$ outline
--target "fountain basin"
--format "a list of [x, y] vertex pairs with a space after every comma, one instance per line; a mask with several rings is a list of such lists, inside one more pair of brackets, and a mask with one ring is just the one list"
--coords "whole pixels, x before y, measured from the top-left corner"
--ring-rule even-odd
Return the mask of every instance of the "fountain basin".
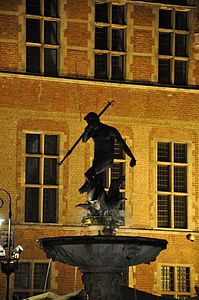
[[48, 258], [52, 258], [53, 260], [78, 267], [83, 274], [82, 279], [85, 289], [89, 297], [88, 300], [122, 300], [121, 288], [122, 272], [126, 271], [128, 267], [144, 263], [149, 263], [156, 260], [156, 258], [162, 250], [166, 249], [167, 241], [162, 239], [158, 239], [141, 237], [115, 236], [68, 236], [44, 238], [38, 240], [40, 246], [45, 252]]
[[66, 264], [77, 266], [81, 269], [85, 267], [92, 267], [100, 266], [109, 267], [119, 266], [125, 268], [129, 266], [136, 265], [143, 263], [149, 263], [155, 260], [157, 256], [162, 250], [166, 249], [167, 241], [162, 239], [147, 238], [143, 237], [115, 236], [63, 236], [61, 237], [57, 237], [43, 238], [38, 241], [40, 246], [45, 252], [48, 257]]

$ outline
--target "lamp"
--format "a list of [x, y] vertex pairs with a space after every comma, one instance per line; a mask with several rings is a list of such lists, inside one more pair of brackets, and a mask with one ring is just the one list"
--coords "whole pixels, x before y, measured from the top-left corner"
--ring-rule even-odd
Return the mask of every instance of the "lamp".
[[[11, 197], [11, 195], [4, 189], [0, 188], [0, 191], [4, 192], [8, 198], [9, 202], [8, 231], [8, 241], [7, 245], [8, 251], [7, 255], [6, 252], [3, 246], [4, 245], [0, 245], [0, 260], [1, 268], [2, 272], [6, 274], [7, 278], [6, 293], [6, 300], [9, 300], [9, 295], [10, 277], [11, 273], [15, 272], [15, 271], [18, 267], [19, 254], [23, 251], [23, 249], [20, 245], [15, 248], [11, 254], [11, 232], [12, 216]], [[0, 196], [0, 208], [4, 205], [5, 201]], [[0, 219], [0, 224], [2, 221], [2, 219]]]
[[12, 258], [19, 259], [19, 255], [23, 252], [23, 250], [22, 246], [19, 245], [12, 251], [11, 256]]
[[[5, 220], [0, 218], [0, 227], [2, 224]], [[2, 207], [1, 205], [0, 208]]]
[[190, 233], [186, 235], [186, 237], [189, 241], [194, 242], [195, 240], [195, 236], [192, 234]]
[[6, 255], [5, 250], [1, 244], [0, 246], [0, 260], [5, 258]]

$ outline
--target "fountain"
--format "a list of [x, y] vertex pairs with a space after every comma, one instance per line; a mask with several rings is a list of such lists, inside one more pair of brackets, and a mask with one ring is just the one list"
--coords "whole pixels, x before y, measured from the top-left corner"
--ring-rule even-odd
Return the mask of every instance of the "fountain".
[[39, 244], [45, 252], [48, 258], [70, 265], [77, 266], [83, 274], [82, 279], [86, 293], [88, 294], [90, 300], [122, 300], [122, 296], [120, 290], [122, 277], [122, 273], [126, 271], [129, 266], [133, 266], [144, 263], [149, 263], [155, 260], [160, 251], [166, 248], [167, 241], [158, 239], [139, 237], [117, 236], [69, 236], [44, 238], [39, 240]]
[[[91, 235], [87, 236], [73, 236], [51, 237], [39, 239], [39, 245], [45, 252], [48, 258], [70, 265], [76, 266], [81, 270], [84, 287], [89, 300], [122, 300], [121, 287], [122, 273], [126, 271], [129, 266], [133, 266], [144, 263], [149, 263], [155, 260], [159, 253], [166, 248], [167, 240], [142, 237], [128, 236], [116, 236], [116, 231], [123, 221], [120, 208], [123, 200], [120, 194], [119, 189], [124, 180], [124, 176], [112, 181], [108, 192], [104, 190], [102, 175], [105, 170], [110, 167], [113, 162], [113, 147], [115, 138], [122, 145], [123, 149], [131, 158], [130, 167], [136, 166], [136, 161], [131, 151], [126, 144], [117, 130], [100, 122], [98, 117], [110, 106], [110, 102], [102, 111], [99, 115], [90, 112], [85, 118], [88, 124], [84, 132], [71, 149], [72, 150], [81, 139], [85, 142], [92, 136], [95, 144], [95, 151], [93, 165], [85, 174], [86, 178], [86, 183], [78, 190], [81, 193], [87, 192], [87, 203], [81, 203], [76, 206], [86, 209], [88, 212], [82, 220], [83, 224], [91, 229]], [[59, 164], [59, 166], [71, 152], [70, 150], [64, 158]]]

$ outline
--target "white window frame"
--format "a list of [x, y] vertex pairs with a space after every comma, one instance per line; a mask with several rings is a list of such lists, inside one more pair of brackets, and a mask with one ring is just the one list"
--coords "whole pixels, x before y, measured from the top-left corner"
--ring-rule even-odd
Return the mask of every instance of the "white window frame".
[[[192, 283], [191, 285], [192, 275], [192, 269], [190, 265], [178, 264], [170, 264], [164, 263], [166, 264], [161, 264], [159, 267], [160, 277], [159, 275], [160, 281], [160, 294], [164, 295], [173, 296], [176, 298], [174, 299], [179, 299], [178, 297], [182, 296], [189, 297], [191, 296], [191, 289]], [[168, 289], [163, 290], [162, 287], [162, 279], [163, 281], [162, 274], [162, 267], [170, 268], [174, 268], [174, 289], [173, 291]], [[180, 268], [188, 268], [189, 270], [189, 284], [188, 288], [190, 290], [186, 292], [184, 291], [179, 291], [178, 288], [178, 282], [179, 284], [178, 278], [178, 274], [177, 269]], [[169, 280], [171, 278], [168, 278], [168, 282]]]
[[[95, 61], [95, 56], [96, 54], [100, 55], [105, 54], [107, 55], [107, 68], [106, 72], [107, 76], [107, 79], [110, 80], [112, 79], [112, 56], [122, 56], [123, 58], [123, 80], [125, 80], [125, 69], [126, 51], [115, 51], [111, 50], [112, 48], [112, 30], [117, 29], [123, 29], [124, 31], [124, 49], [126, 49], [127, 28], [127, 24], [112, 24], [112, 7], [113, 5], [124, 6], [124, 19], [126, 22], [126, 8], [125, 4], [118, 3], [120, 4], [118, 4], [113, 1], [108, 1], [110, 2], [104, 1], [99, 1], [99, 0], [94, 3], [96, 4], [101, 4], [108, 3], [108, 21], [107, 23], [103, 22], [95, 22], [95, 28], [98, 27], [106, 27], [107, 29], [107, 40], [108, 48], [107, 50], [97, 49], [94, 46], [94, 59]], [[95, 38], [94, 41], [95, 43]]]
[[44, 264], [48, 265], [47, 269], [47, 271], [49, 267], [49, 273], [48, 277], [50, 281], [49, 282], [49, 286], [46, 290], [46, 292], [51, 290], [52, 286], [52, 282], [53, 266], [51, 261], [47, 260], [33, 260], [35, 261], [29, 260], [20, 260], [19, 264], [24, 264], [22, 263], [29, 264], [30, 266], [30, 272], [29, 276], [30, 282], [30, 287], [29, 289], [25, 289], [15, 288], [14, 285], [14, 277], [13, 275], [11, 283], [12, 285], [12, 294], [19, 292], [23, 293], [30, 293], [31, 296], [33, 296], [35, 292], [38, 293], [43, 293], [44, 291], [44, 289], [34, 289], [34, 268], [35, 264]]
[[[159, 28], [159, 25], [158, 28], [158, 43], [159, 41], [159, 33], [170, 33], [171, 35], [171, 55], [168, 55], [158, 54], [158, 62], [160, 58], [161, 59], [165, 59], [170, 61], [170, 83], [167, 84], [174, 84], [175, 78], [175, 61], [183, 61], [187, 63], [186, 73], [186, 84], [184, 85], [188, 85], [188, 81], [189, 75], [188, 77], [189, 67], [189, 63], [191, 59], [191, 55], [190, 50], [191, 52], [190, 45], [192, 31], [191, 26], [191, 9], [189, 8], [183, 8], [183, 9], [178, 7], [174, 8], [168, 7], [169, 8], [164, 7], [163, 9], [161, 6], [159, 10], [168, 10], [171, 11], [171, 23], [173, 28], [168, 29], [164, 28]], [[183, 57], [175, 55], [175, 36], [176, 34], [180, 34], [187, 35], [188, 39], [187, 40], [187, 56]], [[188, 29], [186, 30], [179, 30], [175, 28], [175, 15], [176, 11], [178, 11], [187, 12], [188, 18]], [[159, 11], [158, 12], [158, 22], [159, 20]], [[159, 79], [158, 77], [158, 81], [159, 83]]]
[[[158, 140], [156, 143], [156, 217], [156, 227], [169, 230], [167, 229], [173, 229], [184, 230], [189, 228], [189, 222], [188, 213], [190, 193], [189, 190], [189, 144], [188, 142], [184, 142], [163, 140]], [[174, 227], [174, 197], [176, 196], [185, 196], [187, 199], [187, 204], [186, 211], [187, 213], [186, 228], [182, 228]], [[171, 209], [170, 214], [170, 220], [171, 226], [169, 227], [162, 227], [158, 226], [158, 197], [159, 195], [166, 196], [170, 196], [170, 201], [171, 201], [170, 205]], [[185, 192], [175, 192], [174, 189], [174, 168], [175, 166], [184, 167], [186, 167], [187, 173], [187, 191]], [[158, 191], [158, 166], [170, 166], [171, 170], [170, 176], [171, 184], [171, 190], [169, 191]], [[174, 145], [176, 144], [185, 144], [187, 148], [187, 162], [185, 163], [180, 163], [174, 162]], [[171, 161], [169, 162], [158, 161], [158, 143], [167, 143], [171, 145]]]
[[[44, 15], [44, 0], [40, 0], [40, 5], [41, 15], [36, 15], [26, 14], [25, 16], [27, 21], [29, 19], [40, 20], [40, 43], [31, 42], [27, 42], [26, 40], [26, 50], [28, 46], [29, 47], [39, 47], [40, 49], [40, 74], [44, 75], [45, 73], [44, 68], [45, 70], [44, 61], [44, 49], [56, 49], [57, 51], [57, 63], [56, 61], [57, 67], [57, 72], [58, 74], [59, 63], [58, 65], [59, 57], [59, 53], [60, 45], [58, 44], [45, 44], [44, 39], [44, 22], [47, 21], [56, 22], [57, 24], [57, 36], [59, 36], [59, 31], [60, 31], [59, 27], [60, 23], [60, 18], [58, 17], [48, 17]], [[59, 6], [59, 0], [58, 2], [58, 14], [60, 9]], [[59, 42], [59, 37], [58, 40]]]
[[[24, 152], [24, 185], [23, 183], [24, 189], [24, 213], [25, 211], [25, 189], [30, 187], [31, 188], [38, 188], [39, 190], [39, 220], [35, 223], [48, 224], [50, 223], [43, 223], [43, 192], [44, 188], [47, 189], [51, 189], [52, 188], [57, 190], [57, 215], [56, 222], [50, 224], [57, 224], [59, 221], [59, 202], [60, 198], [59, 193], [60, 192], [59, 167], [57, 170], [57, 184], [55, 185], [45, 185], [43, 181], [45, 179], [43, 178], [44, 172], [44, 159], [46, 158], [50, 158], [57, 159], [57, 161], [60, 161], [61, 154], [60, 153], [60, 142], [61, 136], [59, 133], [55, 132], [37, 132], [27, 131], [23, 133], [24, 135], [24, 148], [23, 146]], [[28, 157], [32, 157], [39, 158], [40, 162], [39, 176], [40, 180], [41, 180], [39, 184], [27, 183], [25, 182], [26, 172], [26, 158]], [[40, 144], [41, 152], [38, 154], [34, 154], [26, 153], [26, 135], [29, 134], [36, 134], [40, 135]], [[58, 155], [48, 155], [44, 154], [44, 139], [45, 135], [56, 135], [57, 139]], [[27, 225], [27, 223], [33, 223], [31, 222], [25, 221], [25, 215], [24, 217], [24, 221]]]

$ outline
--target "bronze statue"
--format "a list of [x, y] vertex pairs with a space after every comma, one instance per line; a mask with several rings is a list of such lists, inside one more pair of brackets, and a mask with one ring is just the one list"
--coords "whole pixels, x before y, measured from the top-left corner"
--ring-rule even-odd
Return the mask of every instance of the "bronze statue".
[[96, 183], [96, 181], [102, 181], [102, 175], [107, 169], [113, 165], [114, 155], [114, 144], [115, 138], [121, 146], [126, 154], [131, 158], [130, 166], [133, 167], [137, 164], [134, 156], [130, 149], [127, 145], [117, 129], [100, 122], [99, 116], [93, 112], [89, 112], [84, 118], [88, 124], [82, 137], [82, 142], [87, 142], [91, 137], [94, 142], [94, 157], [92, 165], [85, 173], [86, 181], [79, 190], [80, 193], [88, 192]]
[[90, 112], [85, 116], [84, 120], [86, 120], [88, 124], [85, 130], [69, 150], [64, 157], [57, 165], [61, 165], [64, 161], [72, 152], [80, 141], [87, 142], [91, 137], [94, 142], [94, 158], [91, 166], [85, 173], [86, 180], [79, 190], [80, 193], [87, 193], [87, 202], [77, 204], [76, 207], [80, 207], [85, 209], [89, 212], [83, 217], [82, 222], [86, 225], [92, 224], [104, 225], [103, 234], [115, 234], [115, 230], [121, 225], [123, 225], [123, 211], [121, 209], [121, 204], [125, 199], [120, 192], [120, 189], [125, 178], [124, 175], [116, 179], [111, 179], [111, 183], [108, 191], [105, 190], [104, 183], [103, 181], [105, 172], [108, 168], [113, 166], [114, 156], [114, 144], [116, 139], [120, 145], [121, 145], [125, 153], [131, 158], [130, 167], [134, 167], [136, 163], [135, 157], [117, 129], [101, 122], [100, 117], [108, 108], [113, 102], [113, 101], [107, 103], [103, 110], [98, 115], [94, 112]]

